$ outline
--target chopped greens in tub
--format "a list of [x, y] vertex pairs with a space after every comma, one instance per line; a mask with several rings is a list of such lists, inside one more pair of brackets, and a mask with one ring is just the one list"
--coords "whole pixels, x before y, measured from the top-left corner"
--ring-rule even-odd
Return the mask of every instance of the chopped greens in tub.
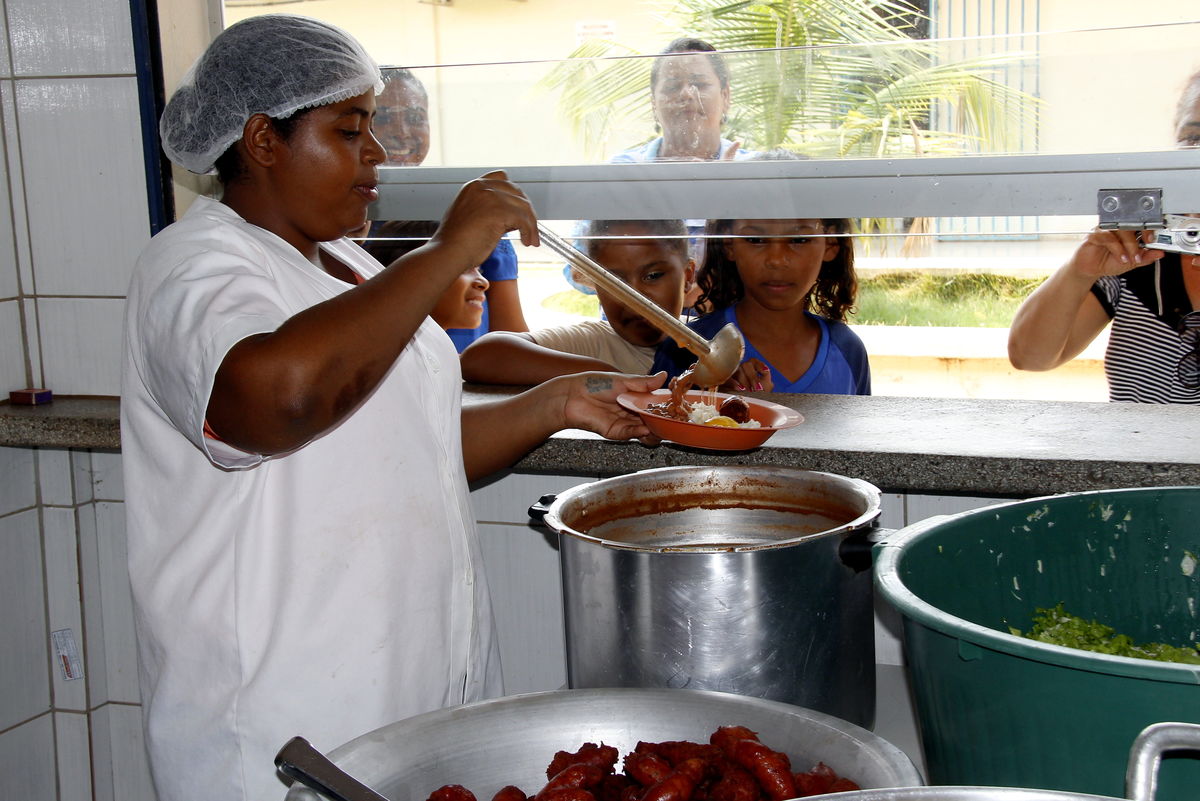
[[1179, 647], [1161, 643], [1136, 643], [1127, 635], [1119, 634], [1111, 627], [1094, 620], [1087, 620], [1065, 611], [1061, 601], [1052, 609], [1037, 608], [1033, 617], [1033, 626], [1026, 634], [1011, 626], [1010, 633], [1050, 644], [1119, 656], [1170, 662], [1200, 664], [1200, 653], [1195, 646]]

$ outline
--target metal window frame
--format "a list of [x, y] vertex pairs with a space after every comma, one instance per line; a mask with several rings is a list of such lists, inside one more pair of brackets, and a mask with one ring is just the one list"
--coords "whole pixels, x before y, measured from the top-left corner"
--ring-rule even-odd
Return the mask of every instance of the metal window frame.
[[[635, 219], [749, 217], [772, 218], [811, 217], [935, 217], [1096, 215], [1098, 190], [1114, 188], [1161, 188], [1164, 210], [1169, 213], [1200, 211], [1200, 150], [1093, 154], [983, 156], [932, 158], [619, 164], [511, 167], [505, 172], [528, 196], [543, 219]], [[439, 219], [463, 184], [487, 172], [487, 168], [453, 167], [386, 167], [380, 169], [380, 197], [372, 213], [378, 219]]]

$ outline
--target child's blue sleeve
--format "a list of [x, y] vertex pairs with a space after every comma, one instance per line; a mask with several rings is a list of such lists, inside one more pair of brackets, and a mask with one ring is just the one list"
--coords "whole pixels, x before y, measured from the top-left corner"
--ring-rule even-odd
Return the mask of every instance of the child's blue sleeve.
[[868, 356], [865, 346], [861, 339], [847, 324], [830, 324], [829, 328], [831, 338], [836, 346], [841, 352], [853, 376], [854, 382], [854, 394], [861, 395], [871, 395], [871, 380]]

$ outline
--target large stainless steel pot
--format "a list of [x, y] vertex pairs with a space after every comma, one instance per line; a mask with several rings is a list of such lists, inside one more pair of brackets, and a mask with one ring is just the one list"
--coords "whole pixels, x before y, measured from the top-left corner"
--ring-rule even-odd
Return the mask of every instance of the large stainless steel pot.
[[530, 510], [559, 533], [569, 687], [655, 687], [707, 689], [761, 697], [815, 709], [869, 728], [873, 725], [875, 707], [872, 590], [868, 559], [847, 554], [847, 540], [864, 536], [879, 516], [879, 490], [866, 482], [837, 475], [779, 467], [673, 467], [638, 472], [574, 487]]
[[[818, 760], [866, 788], [899, 787], [921, 784], [922, 778], [907, 756], [893, 745], [866, 730], [824, 714], [780, 703], [702, 690], [625, 689], [571, 690], [511, 696], [423, 714], [380, 728], [333, 749], [328, 756], [340, 769], [392, 801], [425, 801], [433, 790], [448, 783], [462, 784], [486, 801], [505, 785], [514, 784], [532, 795], [546, 783], [546, 767], [558, 750], [575, 750], [585, 741], [615, 746], [623, 757], [641, 741], [687, 740], [704, 741], [720, 725], [744, 725], [759, 733], [762, 742], [789, 755], [795, 770], [809, 770]], [[318, 796], [304, 787], [292, 786], [286, 801], [320, 801]]]

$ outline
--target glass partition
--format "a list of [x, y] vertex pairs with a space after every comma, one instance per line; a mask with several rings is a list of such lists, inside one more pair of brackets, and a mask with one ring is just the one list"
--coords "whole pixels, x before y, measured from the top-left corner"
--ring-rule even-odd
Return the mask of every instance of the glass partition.
[[[1057, 154], [1158, 151], [1175, 148], [1174, 108], [1186, 78], [1198, 67], [1195, 51], [1200, 22], [1110, 30], [1092, 30], [956, 39], [724, 51], [718, 54], [621, 55], [415, 68], [409, 73], [425, 87], [433, 131], [426, 166], [472, 167], [599, 164], [619, 160], [717, 160], [730, 157], [728, 145], [718, 148], [717, 138], [740, 144], [735, 159], [780, 147], [811, 158], [936, 158], [985, 154]], [[598, 44], [582, 52], [618, 49]]]
[[[382, 170], [376, 220], [437, 220], [463, 183], [500, 167], [527, 192], [544, 223], [578, 240], [582, 220], [687, 220], [693, 254], [704, 250], [704, 220], [742, 218], [846, 218], [861, 283], [852, 324], [868, 345], [877, 394], [1107, 399], [1102, 368], [1103, 334], [1075, 361], [1048, 374], [1019, 373], [1006, 364], [1006, 327], [1019, 300], [1071, 255], [1096, 221], [1102, 189], [1161, 189], [1163, 212], [1200, 211], [1200, 149], [1177, 135], [1177, 105], [1190, 76], [1200, 69], [1200, 22], [1190, 0], [1169, 0], [1133, 10], [1117, 0], [930, 0], [918, 4], [802, 2], [740, 5], [707, 1], [583, 3], [331, 0], [276, 6], [226, 0], [227, 23], [253, 14], [284, 10], [324, 18], [358, 35], [381, 63], [405, 68], [381, 99], [380, 135], [397, 160]], [[531, 328], [600, 315], [595, 298], [571, 283], [561, 257], [515, 242], [522, 304]], [[659, 54], [683, 30], [713, 44], [718, 52]], [[404, 126], [427, 126], [427, 151], [404, 140]], [[410, 88], [404, 101], [389, 97], [402, 84]], [[414, 96], [426, 119], [410, 119]], [[766, 13], [790, 8], [795, 18]]]
[[[749, 9], [725, 15], [717, 2], [564, 4], [526, 3], [508, 0], [429, 4], [357, 0], [281, 4], [227, 3], [226, 23], [255, 14], [284, 10], [326, 18], [362, 38], [380, 63], [408, 67], [427, 92], [431, 142], [424, 166], [476, 168], [598, 164], [657, 140], [708, 139], [711, 129], [750, 152], [782, 147], [815, 158], [941, 157], [980, 154], [1054, 154], [1158, 151], [1175, 148], [1173, 111], [1185, 81], [1200, 65], [1195, 49], [1200, 21], [1184, 21], [1187, 3], [1166, 2], [1132, 12], [1127, 4], [1064, 0], [1051, 3], [1013, 0], [927, 1], [922, 25], [883, 3], [798, 2], [769, 5], [792, 10], [794, 17]], [[720, 53], [656, 55], [683, 31], [715, 46]], [[595, 38], [580, 38], [579, 25], [610, 14], [617, 18]], [[1110, 4], [1123, 8], [1121, 25], [1104, 27]], [[421, 30], [431, 36], [438, 48], [408, 46]], [[720, 154], [714, 149], [676, 157], [709, 160]]]

